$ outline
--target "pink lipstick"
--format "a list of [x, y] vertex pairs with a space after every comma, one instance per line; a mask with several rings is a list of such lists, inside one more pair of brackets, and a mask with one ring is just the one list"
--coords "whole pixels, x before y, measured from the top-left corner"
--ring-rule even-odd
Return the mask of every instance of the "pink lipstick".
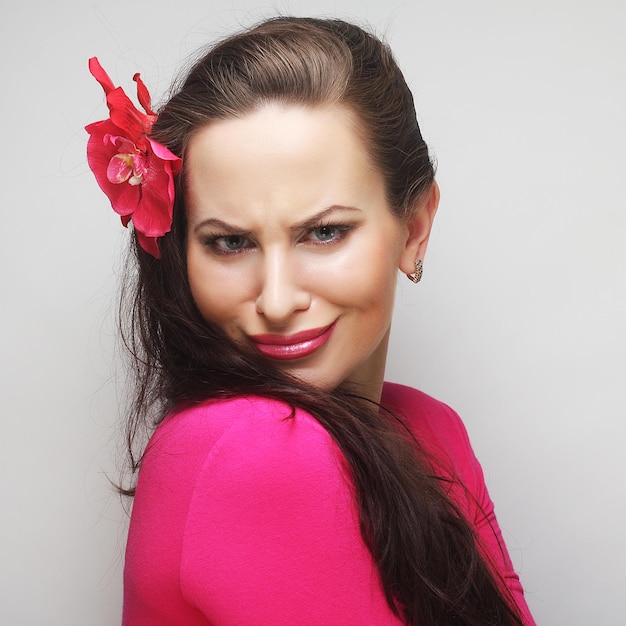
[[329, 339], [335, 326], [336, 321], [328, 326], [304, 331], [291, 335], [280, 335], [266, 334], [249, 336], [251, 340], [259, 352], [265, 356], [278, 360], [293, 360], [303, 358], [312, 354], [321, 348]]

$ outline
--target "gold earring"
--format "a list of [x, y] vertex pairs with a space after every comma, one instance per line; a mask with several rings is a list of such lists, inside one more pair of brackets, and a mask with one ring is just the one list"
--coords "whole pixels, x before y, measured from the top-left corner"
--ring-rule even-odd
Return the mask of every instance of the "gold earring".
[[415, 262], [415, 270], [413, 274], [407, 274], [407, 277], [414, 283], [418, 283], [421, 279], [423, 275], [423, 263], [421, 259], [417, 258]]

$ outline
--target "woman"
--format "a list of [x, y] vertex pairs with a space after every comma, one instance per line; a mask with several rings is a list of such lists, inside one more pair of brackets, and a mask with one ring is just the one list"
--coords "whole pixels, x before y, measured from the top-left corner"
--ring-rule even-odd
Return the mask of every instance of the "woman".
[[459, 418], [447, 407], [416, 390], [382, 382], [398, 268], [418, 283], [439, 195], [431, 162], [416, 120], [412, 96], [387, 47], [359, 28], [341, 21], [280, 17], [223, 41], [198, 62], [158, 116], [151, 110], [147, 90], [137, 75], [138, 96], [147, 113], [139, 113], [93, 59], [90, 68], [106, 91], [111, 118], [90, 126], [89, 163], [124, 224], [133, 221], [137, 269], [131, 301], [129, 345], [134, 358], [138, 385], [128, 428], [131, 459], [139, 430], [152, 420], [157, 426], [141, 458], [126, 556], [124, 623], [157, 625], [374, 624], [533, 624], [504, 546], [480, 469]]

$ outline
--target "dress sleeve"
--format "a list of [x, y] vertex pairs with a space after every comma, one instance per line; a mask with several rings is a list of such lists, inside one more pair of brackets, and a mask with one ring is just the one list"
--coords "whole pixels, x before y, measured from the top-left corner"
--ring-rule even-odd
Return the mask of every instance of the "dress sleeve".
[[222, 626], [314, 624], [401, 624], [388, 608], [380, 587], [377, 571], [361, 538], [350, 486], [338, 450], [328, 435], [312, 417], [299, 411], [289, 418], [290, 408], [264, 400], [249, 400], [234, 406], [239, 415], [210, 450], [197, 476], [185, 523], [180, 570], [182, 595], [211, 623]]

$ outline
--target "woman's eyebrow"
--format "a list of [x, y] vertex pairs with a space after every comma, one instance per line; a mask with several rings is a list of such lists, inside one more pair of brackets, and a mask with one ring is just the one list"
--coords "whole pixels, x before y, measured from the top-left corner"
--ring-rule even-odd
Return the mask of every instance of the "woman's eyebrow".
[[[290, 227], [291, 232], [302, 231], [317, 225], [327, 216], [337, 211], [351, 211], [360, 212], [360, 209], [355, 207], [339, 205], [333, 205], [306, 219]], [[209, 218], [194, 226], [193, 231], [196, 232], [200, 229], [206, 227], [217, 229], [224, 232], [244, 236], [250, 236], [252, 231], [239, 228], [216, 218]]]
[[244, 230], [216, 218], [210, 218], [202, 221], [193, 228], [193, 232], [197, 232], [200, 228], [208, 227], [228, 233], [244, 236], [251, 235], [251, 231]]
[[359, 211], [361, 210], [355, 207], [339, 205], [333, 205], [297, 224], [293, 225], [290, 229], [293, 231], [298, 231], [307, 229], [317, 225], [328, 215], [337, 211]]

